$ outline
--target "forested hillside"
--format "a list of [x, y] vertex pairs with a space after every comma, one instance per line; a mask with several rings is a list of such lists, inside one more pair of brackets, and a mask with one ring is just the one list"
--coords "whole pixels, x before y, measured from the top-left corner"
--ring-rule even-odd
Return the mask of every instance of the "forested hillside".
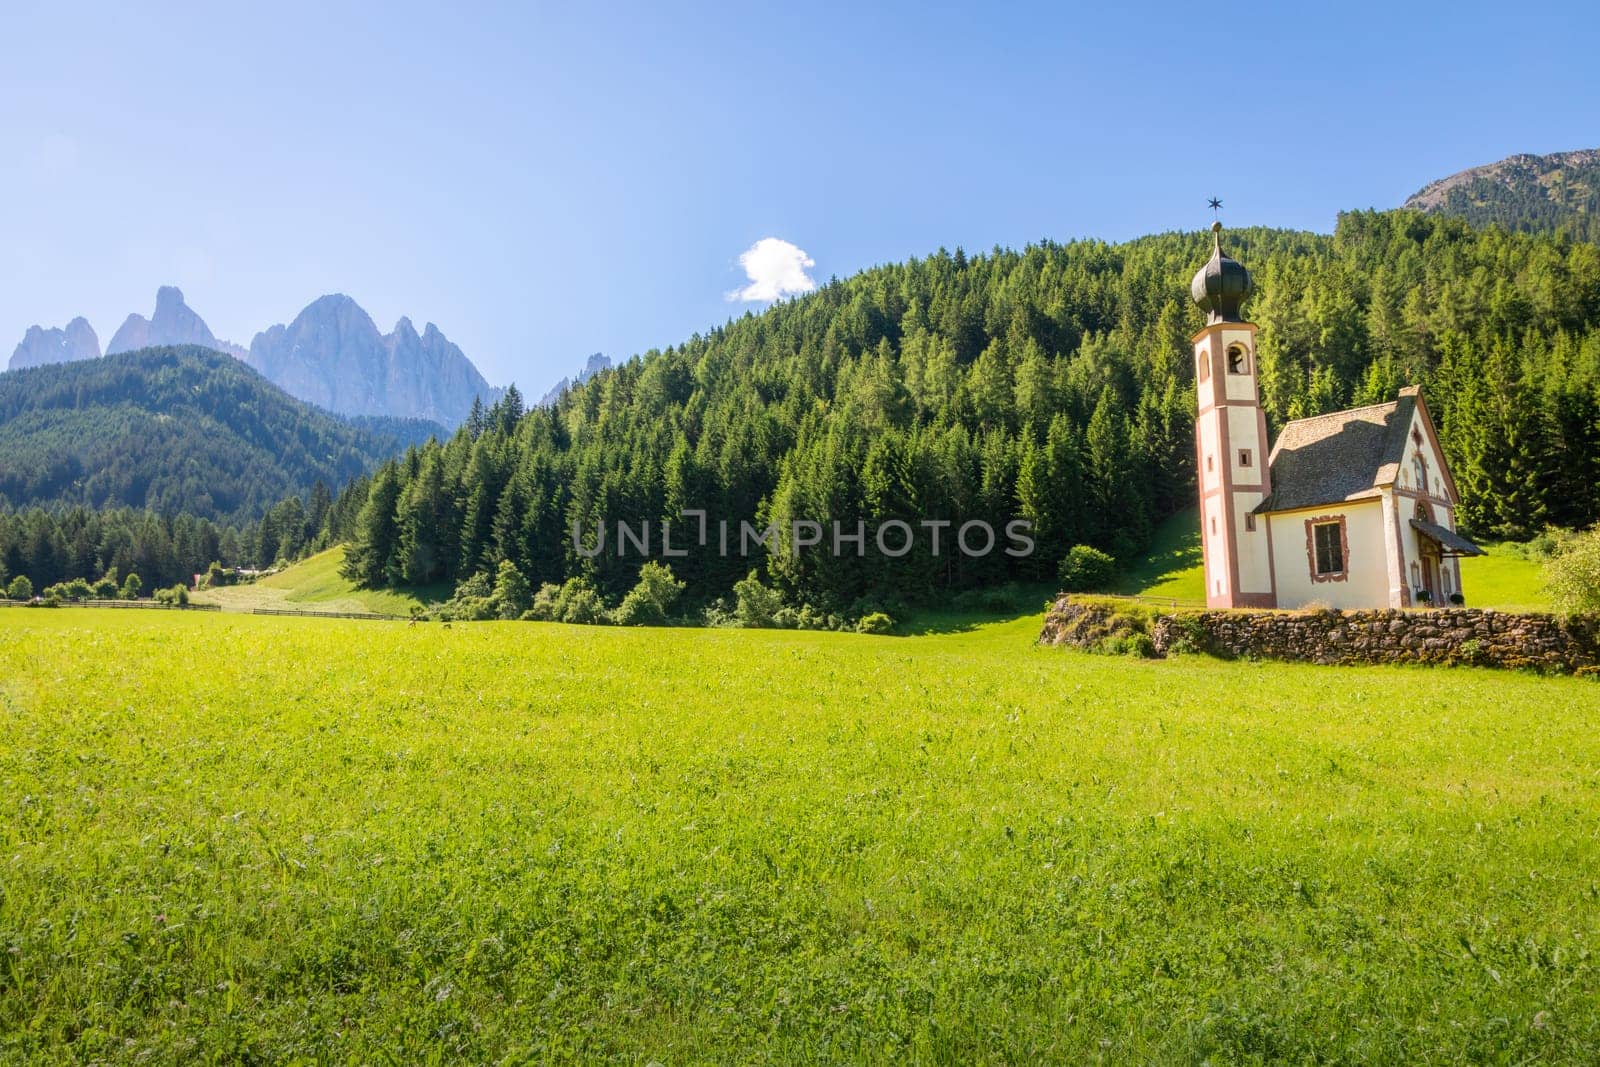
[[[376, 586], [463, 578], [510, 559], [535, 584], [587, 573], [611, 596], [633, 583], [641, 555], [584, 557], [572, 550], [571, 524], [675, 520], [677, 545], [692, 535], [681, 509], [705, 509], [712, 524], [840, 520], [848, 530], [893, 519], [1034, 523], [1039, 550], [1028, 558], [933, 553], [926, 537], [901, 559], [817, 551], [721, 557], [713, 546], [668, 561], [701, 600], [722, 594], [756, 565], [794, 601], [833, 611], [1012, 578], [1049, 578], [1068, 546], [1085, 541], [1126, 557], [1140, 548], [1153, 523], [1193, 500], [1193, 372], [1189, 337], [1201, 322], [1187, 295], [1188, 280], [1209, 254], [1208, 235], [1167, 233], [1117, 245], [1088, 241], [969, 256], [959, 251], [874, 269], [601, 374], [570, 391], [554, 408], [523, 411], [515, 397], [465, 425], [455, 437], [385, 465], [363, 486], [350, 558], [352, 575]], [[1345, 214], [1333, 236], [1262, 230], [1231, 231], [1224, 243], [1258, 280], [1246, 316], [1259, 324], [1263, 396], [1274, 431], [1288, 418], [1387, 399], [1409, 381], [1423, 384], [1464, 494], [1462, 521], [1481, 536], [1522, 536], [1548, 523], [1587, 524], [1600, 515], [1600, 248], [1559, 238], [1476, 231], [1457, 219], [1406, 212]]]
[[148, 349], [91, 360], [0, 373], [0, 506], [59, 505], [144, 508], [166, 516], [182, 513], [235, 525], [259, 518], [285, 497], [308, 495], [317, 483], [336, 489], [439, 429], [433, 423], [381, 418], [357, 426], [292, 398], [233, 357], [196, 346]]
[[1512, 231], [1566, 235], [1575, 239], [1600, 241], [1600, 148], [1546, 155], [1519, 154], [1489, 165], [1473, 168], [1429, 184], [1406, 200], [1404, 207], [1453, 215], [1477, 226], [1498, 225]]

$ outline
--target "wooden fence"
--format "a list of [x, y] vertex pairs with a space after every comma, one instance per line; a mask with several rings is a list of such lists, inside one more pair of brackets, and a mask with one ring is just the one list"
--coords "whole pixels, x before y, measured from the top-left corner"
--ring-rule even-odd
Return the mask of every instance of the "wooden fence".
[[[64, 608], [91, 608], [201, 611], [213, 612], [222, 610], [220, 605], [201, 603], [177, 604], [166, 604], [150, 600], [115, 600], [88, 599], [84, 600], [62, 600], [54, 606]], [[7, 600], [0, 600], [0, 606], [20, 608], [38, 606], [30, 602]]]
[[258, 615], [313, 617], [384, 621], [408, 621], [410, 616], [385, 614], [286, 609], [266, 608], [254, 608], [251, 613]]

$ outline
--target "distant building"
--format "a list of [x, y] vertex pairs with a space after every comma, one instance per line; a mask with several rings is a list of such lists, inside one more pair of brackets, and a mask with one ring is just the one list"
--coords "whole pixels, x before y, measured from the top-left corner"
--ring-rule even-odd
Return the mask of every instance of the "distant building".
[[1267, 432], [1257, 384], [1256, 326], [1240, 318], [1240, 304], [1252, 292], [1249, 271], [1220, 250], [1220, 225], [1214, 225], [1215, 252], [1192, 280], [1191, 295], [1207, 316], [1207, 324], [1194, 338], [1198, 408], [1196, 432], [1200, 512], [1208, 607], [1219, 608], [1294, 608], [1318, 601], [1339, 609], [1442, 605], [1463, 592], [1458, 559], [1482, 550], [1454, 531], [1458, 495], [1420, 389], [1409, 385], [1391, 402], [1298, 420], [1285, 425], [1269, 456], [1265, 454]]

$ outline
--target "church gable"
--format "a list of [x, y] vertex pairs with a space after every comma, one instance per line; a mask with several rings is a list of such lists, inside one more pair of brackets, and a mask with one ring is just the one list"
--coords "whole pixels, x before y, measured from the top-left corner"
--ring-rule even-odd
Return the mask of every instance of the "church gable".
[[1402, 393], [1409, 394], [1414, 401], [1400, 453], [1392, 468], [1386, 468], [1384, 484], [1431, 499], [1442, 505], [1453, 507], [1458, 504], [1457, 491], [1426, 405], [1416, 387], [1410, 387]]

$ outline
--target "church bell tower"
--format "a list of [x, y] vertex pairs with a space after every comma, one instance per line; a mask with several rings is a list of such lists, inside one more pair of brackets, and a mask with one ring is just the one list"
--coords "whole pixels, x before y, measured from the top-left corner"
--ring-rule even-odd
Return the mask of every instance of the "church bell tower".
[[1208, 608], [1268, 608], [1276, 606], [1268, 517], [1254, 512], [1271, 491], [1265, 418], [1260, 404], [1257, 380], [1256, 326], [1241, 319], [1239, 308], [1253, 288], [1249, 272], [1220, 249], [1221, 222], [1213, 224], [1214, 253], [1193, 278], [1190, 295], [1206, 315], [1206, 324], [1194, 337], [1198, 409], [1196, 435], [1200, 513]]

